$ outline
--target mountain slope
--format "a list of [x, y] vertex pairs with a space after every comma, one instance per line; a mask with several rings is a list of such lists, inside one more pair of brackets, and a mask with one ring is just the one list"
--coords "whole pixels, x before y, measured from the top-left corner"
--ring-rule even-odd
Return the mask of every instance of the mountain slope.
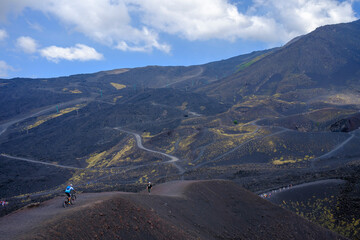
[[[23, 210], [0, 219], [0, 231], [4, 237], [15, 239], [220, 239], [345, 239], [340, 236], [311, 223], [298, 216], [278, 207], [229, 181], [185, 181], [171, 182], [155, 186], [150, 196], [145, 192], [138, 194], [115, 193], [93, 194], [82, 194], [78, 196], [78, 203], [70, 208], [62, 209], [61, 202], [59, 198], [44, 203], [34, 209]], [[31, 222], [26, 220], [30, 218], [35, 219]], [[18, 224], [12, 225], [15, 220]]]
[[[219, 98], [226, 99], [232, 101], [234, 97], [244, 97], [252, 94], [261, 95], [286, 94], [290, 92], [296, 93], [301, 95], [301, 89], [314, 89], [333, 90], [340, 92], [347, 88], [353, 88], [359, 91], [360, 71], [360, 35], [360, 20], [351, 23], [332, 25], [321, 27], [312, 32], [293, 41], [243, 70], [224, 79], [206, 87], [203, 91]], [[311, 97], [318, 96], [318, 92], [312, 91]], [[303, 94], [300, 99], [305, 99], [309, 97]]]
[[201, 65], [187, 66], [151, 66], [128, 69], [118, 69], [89, 74], [81, 74], [63, 77], [43, 79], [30, 79], [24, 78], [4, 79], [0, 79], [0, 102], [2, 106], [0, 109], [0, 122], [10, 119], [20, 114], [28, 113], [35, 109], [68, 101], [78, 98], [117, 95], [122, 88], [122, 94], [128, 95], [132, 95], [147, 88], [166, 88], [191, 89], [217, 80], [230, 75], [237, 71], [239, 66], [245, 62], [273, 51], [274, 49], [259, 51], [234, 57], [229, 59], [209, 63]]
[[101, 72], [93, 75], [93, 79], [96, 79], [97, 82], [107, 83], [112, 81], [127, 85], [128, 86], [139, 88], [163, 88], [167, 87], [185, 89], [191, 89], [217, 80], [230, 75], [236, 72], [242, 64], [250, 61], [255, 58], [266, 55], [276, 49], [268, 49], [270, 50], [257, 51], [247, 54], [242, 55], [219, 61], [211, 62], [206, 64], [189, 66], [150, 66], [116, 71], [116, 70]]

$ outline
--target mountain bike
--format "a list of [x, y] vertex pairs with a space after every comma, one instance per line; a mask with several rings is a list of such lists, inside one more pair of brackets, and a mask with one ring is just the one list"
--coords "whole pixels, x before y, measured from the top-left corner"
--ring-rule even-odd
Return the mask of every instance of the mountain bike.
[[63, 207], [65, 208], [71, 205], [73, 205], [76, 199], [76, 197], [75, 193], [73, 194], [71, 194], [70, 202], [69, 200], [67, 196], [66, 196], [64, 201], [63, 203]]

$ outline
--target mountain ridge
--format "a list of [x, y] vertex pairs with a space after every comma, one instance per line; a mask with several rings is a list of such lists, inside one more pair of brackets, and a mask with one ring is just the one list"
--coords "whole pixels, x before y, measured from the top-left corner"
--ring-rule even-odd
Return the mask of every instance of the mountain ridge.
[[358, 70], [360, 66], [360, 57], [359, 52], [360, 46], [357, 40], [360, 36], [360, 19], [351, 23], [323, 26], [308, 34], [301, 37], [295, 41], [273, 52], [242, 71], [234, 74], [209, 86], [205, 87], [204, 92], [209, 91], [211, 96], [218, 96], [219, 98], [231, 100], [235, 96], [243, 97], [250, 94], [264, 95], [270, 95], [292, 91], [296, 89], [321, 88], [326, 88], [328, 84], [333, 88], [340, 86], [339, 78], [340, 76], [347, 86], [355, 88], [360, 74]]
[[[289, 239], [346, 239], [338, 235], [309, 222], [294, 214], [278, 207], [229, 181], [217, 180], [210, 181], [184, 181], [170, 182], [155, 186], [150, 194], [143, 192], [136, 194], [131, 194], [118, 192], [99, 194], [80, 194], [75, 204], [68, 209], [62, 209], [59, 198], [43, 203], [32, 209], [22, 210], [0, 220], [0, 231], [2, 235], [16, 239], [47, 239], [51, 238], [64, 239], [90, 239], [182, 239], [218, 239], [219, 237], [227, 239], [262, 239], [266, 238]], [[27, 215], [35, 219], [33, 223], [21, 224], [14, 227], [10, 224], [17, 219], [23, 223]], [[39, 217], [39, 212], [46, 208], [50, 215]], [[16, 236], [20, 231], [22, 234]], [[3, 231], [7, 228], [7, 232]]]

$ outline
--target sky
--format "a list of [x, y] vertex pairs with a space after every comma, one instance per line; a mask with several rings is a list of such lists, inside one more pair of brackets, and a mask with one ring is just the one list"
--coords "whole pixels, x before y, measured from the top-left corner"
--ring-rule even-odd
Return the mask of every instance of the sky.
[[26, 77], [31, 78], [45, 78], [87, 73], [123, 68], [141, 67], [150, 65], [171, 66], [187, 66], [208, 63], [256, 51], [284, 45], [294, 37], [308, 33], [320, 26], [354, 21], [360, 18], [360, 0], [157, 0], [0, 0], [0, 78]]

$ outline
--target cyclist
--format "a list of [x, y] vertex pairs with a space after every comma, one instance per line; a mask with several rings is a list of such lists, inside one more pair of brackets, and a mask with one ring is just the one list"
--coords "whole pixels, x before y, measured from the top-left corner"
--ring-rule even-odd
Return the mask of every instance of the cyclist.
[[73, 192], [76, 193], [75, 189], [74, 189], [72, 184], [71, 183], [68, 187], [67, 185], [65, 192], [68, 198], [68, 202], [70, 205], [71, 197]]
[[146, 188], [148, 191], [148, 193], [150, 193], [152, 186], [151, 182], [149, 182], [146, 187]]

